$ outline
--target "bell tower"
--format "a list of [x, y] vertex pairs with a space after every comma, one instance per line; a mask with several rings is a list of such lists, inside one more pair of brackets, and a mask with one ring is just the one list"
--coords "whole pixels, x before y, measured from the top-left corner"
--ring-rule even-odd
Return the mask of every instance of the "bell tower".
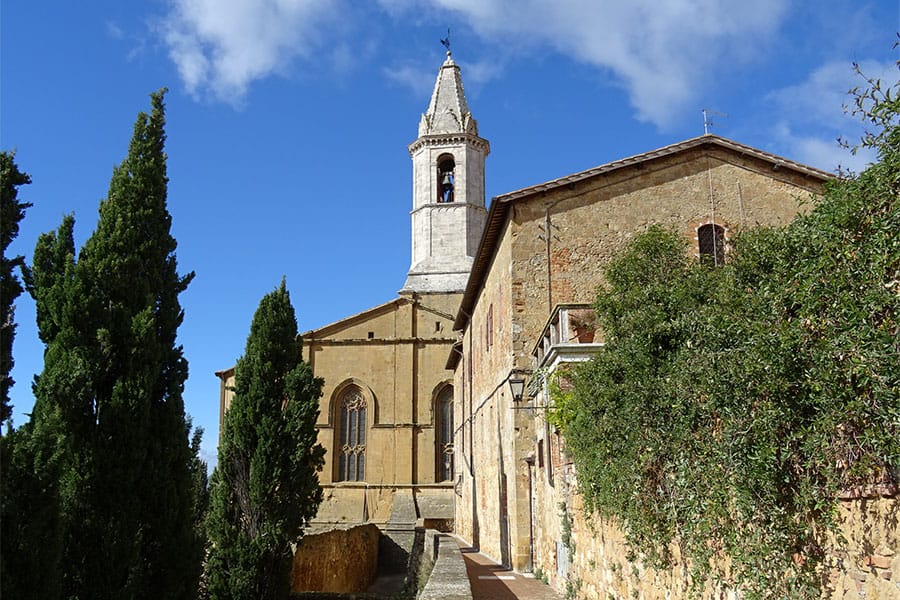
[[439, 70], [429, 106], [420, 121], [417, 139], [408, 146], [413, 165], [412, 250], [411, 266], [401, 294], [420, 293], [456, 293], [464, 291], [486, 220], [484, 173], [485, 158], [491, 152], [488, 141], [478, 136], [477, 124], [468, 109], [459, 69], [448, 50], [446, 59]]

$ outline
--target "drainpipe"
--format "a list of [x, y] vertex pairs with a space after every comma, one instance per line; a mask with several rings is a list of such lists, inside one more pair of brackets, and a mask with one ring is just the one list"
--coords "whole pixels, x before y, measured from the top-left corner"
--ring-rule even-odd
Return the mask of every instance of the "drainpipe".
[[527, 464], [528, 474], [528, 489], [529, 511], [529, 571], [534, 572], [534, 558], [533, 509], [533, 469], [535, 462], [535, 457], [531, 454], [522, 460]]

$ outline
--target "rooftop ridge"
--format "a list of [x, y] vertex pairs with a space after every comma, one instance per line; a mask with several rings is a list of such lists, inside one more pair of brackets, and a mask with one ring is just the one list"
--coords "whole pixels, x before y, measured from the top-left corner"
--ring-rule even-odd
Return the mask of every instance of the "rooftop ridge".
[[705, 134], [700, 136], [672, 144], [646, 152], [623, 158], [582, 171], [538, 184], [505, 193], [496, 197], [496, 201], [507, 202], [531, 193], [549, 190], [564, 185], [574, 183], [604, 173], [634, 164], [661, 157], [708, 143], [727, 148], [770, 162], [787, 167], [814, 178], [831, 179], [834, 175], [823, 170], [801, 163], [725, 138], [712, 134]]

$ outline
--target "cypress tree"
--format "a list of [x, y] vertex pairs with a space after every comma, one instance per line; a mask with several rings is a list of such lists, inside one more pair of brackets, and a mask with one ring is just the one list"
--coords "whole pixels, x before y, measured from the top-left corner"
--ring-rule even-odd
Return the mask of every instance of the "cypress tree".
[[14, 160], [14, 154], [3, 150], [0, 154], [0, 251], [2, 251], [0, 266], [0, 423], [5, 421], [11, 416], [11, 407], [9, 403], [9, 390], [14, 382], [10, 376], [13, 365], [12, 348], [15, 331], [13, 302], [23, 291], [22, 286], [15, 274], [13, 269], [25, 267], [24, 258], [20, 256], [8, 258], [6, 253], [9, 245], [18, 235], [19, 223], [24, 217], [25, 209], [32, 205], [18, 201], [18, 187], [32, 182], [28, 174], [20, 172]]
[[[61, 560], [63, 544], [61, 515], [68, 507], [61, 503], [61, 485], [78, 486], [78, 471], [66, 444], [67, 438], [61, 417], [74, 403], [56, 402], [36, 402], [31, 420], [17, 430], [8, 432], [0, 441], [1, 476], [3, 492], [1, 498], [2, 534], [0, 538], [0, 587], [3, 597], [40, 599], [60, 597], [62, 580]], [[59, 331], [65, 290], [70, 290], [74, 269], [73, 217], [67, 215], [57, 233], [42, 234], [36, 247], [29, 290], [37, 297], [38, 321], [41, 339], [48, 343], [48, 354], [45, 360], [52, 363], [59, 354], [59, 345], [49, 346], [49, 342]], [[70, 385], [74, 390], [81, 382], [80, 371], [73, 369]], [[61, 478], [64, 466], [68, 466], [69, 477]], [[62, 379], [65, 383], [65, 371], [59, 368]]]
[[98, 225], [75, 261], [69, 216], [55, 238], [43, 236], [35, 252], [34, 288], [41, 339], [47, 344], [44, 368], [35, 385], [34, 431], [47, 431], [56, 448], [43, 448], [43, 456], [60, 457], [59, 500], [63, 536], [62, 589], [64, 596], [76, 598], [189, 598], [195, 596], [203, 548], [197, 530], [196, 454], [191, 447], [182, 396], [188, 366], [175, 336], [184, 316], [178, 300], [194, 275], [178, 275], [167, 197], [163, 90], [151, 95], [152, 111], [138, 115], [127, 157], [114, 171], [107, 198], [101, 202]]
[[[15, 431], [9, 421], [7, 433], [0, 440], [0, 569], [0, 596], [14, 598], [51, 598], [59, 596], [59, 569], [62, 547], [58, 500], [58, 460], [52, 440], [47, 440], [42, 431], [36, 434], [29, 423]], [[0, 421], [7, 421], [11, 414], [8, 392], [14, 382], [9, 375], [13, 365], [12, 348], [15, 331], [13, 303], [24, 289], [14, 273], [17, 268], [22, 270], [26, 283], [30, 280], [30, 272], [21, 256], [7, 257], [6, 251], [18, 234], [19, 224], [30, 204], [18, 201], [18, 186], [31, 183], [30, 176], [18, 170], [13, 153], [4, 151], [0, 155], [0, 242], [2, 246], [2, 270], [0, 274], [0, 341], [2, 371], [0, 385]]]
[[217, 468], [212, 477], [210, 510], [207, 525], [212, 547], [206, 570], [212, 599], [283, 599], [289, 595], [293, 545], [301, 539], [304, 527], [315, 514], [322, 497], [317, 474], [323, 465], [324, 448], [316, 443], [317, 433], [315, 428], [323, 380], [313, 376], [310, 366], [301, 359], [301, 341], [298, 337], [294, 310], [283, 280], [280, 287], [262, 299], [253, 319], [244, 355], [236, 364], [234, 398], [224, 420]]

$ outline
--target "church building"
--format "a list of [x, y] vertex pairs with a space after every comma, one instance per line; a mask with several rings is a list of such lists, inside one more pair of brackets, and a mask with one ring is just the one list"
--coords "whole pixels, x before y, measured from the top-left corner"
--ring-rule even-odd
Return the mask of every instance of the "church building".
[[[486, 220], [484, 166], [491, 145], [479, 136], [477, 124], [468, 107], [458, 66], [449, 53], [440, 67], [427, 111], [421, 116], [417, 138], [409, 146], [413, 171], [411, 264], [403, 287], [391, 301], [302, 334], [304, 359], [325, 382], [318, 425], [319, 441], [326, 449], [325, 467], [319, 478], [325, 497], [313, 525], [319, 527], [370, 522], [383, 526], [407, 527], [422, 518], [426, 525], [449, 530], [454, 517], [453, 385], [451, 372], [444, 367], [457, 336], [453, 324]], [[234, 375], [233, 368], [217, 373], [221, 380], [221, 415], [228, 407]]]

